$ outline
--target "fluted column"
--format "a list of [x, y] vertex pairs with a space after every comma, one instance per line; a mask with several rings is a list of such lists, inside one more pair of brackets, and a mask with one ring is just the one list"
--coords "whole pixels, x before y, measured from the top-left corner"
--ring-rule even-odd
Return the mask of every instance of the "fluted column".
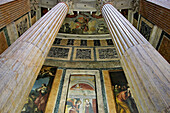
[[0, 89], [0, 112], [3, 113], [11, 112], [13, 113], [20, 112], [33, 85], [42, 66], [50, 48], [51, 48], [53, 42], [59, 30], [66, 15], [68, 11], [68, 6], [64, 3], [60, 3], [53, 8], [45, 15], [41, 18], [30, 28], [3, 53], [0, 56], [0, 84], [1, 82]]
[[152, 47], [150, 43], [146, 41], [144, 37], [138, 32], [126, 18], [122, 15], [110, 4], [105, 4], [102, 9], [102, 13], [104, 18], [106, 22], [114, 43], [119, 54], [121, 61], [122, 66], [133, 94], [138, 108], [140, 112], [141, 113], [153, 113], [168, 112], [170, 103], [170, 66], [166, 60]]

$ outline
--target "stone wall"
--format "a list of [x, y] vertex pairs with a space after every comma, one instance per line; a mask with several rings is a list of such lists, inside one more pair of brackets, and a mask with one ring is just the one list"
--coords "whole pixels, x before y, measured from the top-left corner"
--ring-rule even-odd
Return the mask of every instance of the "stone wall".
[[69, 37], [65, 38], [67, 36], [62, 36], [59, 34], [56, 38], [54, 42], [52, 47], [49, 52], [45, 62], [45, 65], [49, 65], [53, 66], [69, 68], [114, 68], [121, 67], [120, 65], [119, 58], [111, 38], [109, 34], [105, 35], [105, 38], [99, 38], [104, 36], [100, 35], [96, 35], [95, 38], [91, 38], [89, 39], [87, 35], [86, 38], [77, 38], [82, 36], [80, 35], [78, 35], [73, 37]]
[[[0, 6], [10, 5], [15, 9], [12, 9], [18, 12], [20, 12], [18, 11], [23, 9], [21, 8], [27, 8], [27, 10], [22, 11], [22, 13], [9, 14], [11, 15], [15, 15], [15, 18], [12, 17], [12, 16], [8, 17], [8, 21], [9, 19], [10, 17], [13, 18], [9, 20], [11, 21], [5, 22], [5, 21], [7, 21], [6, 15], [8, 14], [6, 14], [2, 15], [2, 18], [0, 18], [4, 21], [3, 23], [2, 25], [1, 23], [0, 30], [0, 54], [4, 51], [14, 42], [27, 30], [37, 21], [36, 12], [35, 10], [30, 10], [29, 5], [26, 1], [27, 5], [28, 6], [24, 6], [22, 7], [19, 5], [17, 4], [24, 4], [20, 1], [14, 1], [16, 2], [5, 3], [7, 4], [3, 4]], [[5, 9], [8, 10], [8, 8]], [[18, 7], [15, 7], [16, 6]]]
[[169, 50], [170, 46], [170, 37], [168, 33], [167, 33], [162, 29], [156, 25], [152, 23], [153, 22], [147, 19], [142, 16], [141, 15], [139, 23], [139, 27], [138, 29], [142, 35], [146, 38], [146, 40], [150, 42], [154, 48], [156, 48], [163, 57], [169, 62], [170, 60], [170, 54]]
[[[129, 13], [127, 14], [131, 14], [133, 15], [128, 15], [131, 17], [129, 21], [133, 24], [134, 27], [138, 29], [143, 36], [144, 36], [147, 41], [149, 41], [152, 46], [157, 50], [158, 50], [161, 55], [169, 62], [170, 62], [170, 54], [169, 50], [170, 46], [170, 37], [168, 33], [165, 31], [167, 31], [166, 28], [163, 28], [159, 26], [159, 23], [157, 26], [157, 22], [155, 25], [155, 21], [152, 21], [154, 20], [150, 18], [145, 15], [140, 11], [140, 12]], [[166, 23], [167, 22], [163, 23], [166, 24]], [[156, 13], [155, 15], [157, 16]], [[132, 18], [134, 19], [131, 19]]]

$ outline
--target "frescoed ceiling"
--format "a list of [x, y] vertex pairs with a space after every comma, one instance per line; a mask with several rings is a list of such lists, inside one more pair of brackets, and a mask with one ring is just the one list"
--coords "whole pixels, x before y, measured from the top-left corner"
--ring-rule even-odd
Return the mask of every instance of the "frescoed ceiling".
[[[100, 12], [102, 5], [108, 2], [112, 4], [113, 4], [114, 7], [121, 11], [129, 9], [135, 9], [132, 7], [136, 7], [133, 5], [139, 0], [37, 0], [39, 4], [39, 7], [45, 8], [49, 10], [58, 3], [60, 2], [64, 2], [68, 4], [69, 8], [69, 10], [68, 14], [63, 23], [59, 32], [61, 33], [72, 34], [95, 35], [98, 34], [109, 34], [109, 32], [107, 28], [104, 20]], [[125, 17], [128, 15], [124, 15]]]
[[76, 13], [73, 15], [67, 15], [67, 16], [64, 21], [62, 26], [61, 27], [59, 32], [61, 33], [76, 34], [85, 34], [89, 35], [94, 34], [92, 35], [97, 34], [109, 34], [109, 32], [106, 26], [106, 22], [105, 24], [104, 20], [102, 16], [96, 16], [94, 12], [92, 15], [89, 13], [81, 12], [83, 13], [76, 14]]

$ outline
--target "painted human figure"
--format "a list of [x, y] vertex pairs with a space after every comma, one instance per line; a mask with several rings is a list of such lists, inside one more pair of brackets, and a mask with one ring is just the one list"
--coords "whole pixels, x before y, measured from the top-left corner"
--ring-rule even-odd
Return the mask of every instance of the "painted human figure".
[[127, 88], [128, 92], [130, 95], [127, 99], [126, 102], [128, 105], [130, 109], [131, 113], [139, 113], [134, 100], [132, 96], [131, 97], [130, 89], [129, 87], [128, 90]]
[[72, 107], [69, 111], [69, 113], [79, 113], [79, 107], [82, 102], [79, 100], [78, 100], [75, 105], [72, 105]]
[[94, 113], [92, 106], [88, 98], [87, 100], [86, 98], [85, 103], [86, 101], [85, 108], [85, 113]]
[[39, 92], [39, 95], [34, 102], [36, 104], [34, 105], [38, 105], [37, 106], [38, 111], [45, 112], [45, 108], [48, 97], [48, 89], [46, 85], [47, 84], [42, 84], [42, 87], [41, 87], [35, 90]]
[[117, 107], [118, 113], [131, 113], [129, 108], [126, 102], [127, 98], [131, 95], [130, 94], [127, 90], [125, 91], [121, 91], [116, 97], [117, 106], [118, 108]]
[[34, 104], [35, 96], [33, 92], [30, 96], [28, 96], [27, 100], [21, 112], [22, 113], [34, 113]]
[[121, 87], [117, 85], [115, 85], [114, 92], [115, 96], [117, 96], [120, 92], [121, 90], [120, 89]]

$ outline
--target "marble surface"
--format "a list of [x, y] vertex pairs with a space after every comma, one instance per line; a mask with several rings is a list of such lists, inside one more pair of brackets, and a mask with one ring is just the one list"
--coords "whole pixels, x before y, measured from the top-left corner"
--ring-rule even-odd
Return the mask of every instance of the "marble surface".
[[114, 45], [111, 39], [95, 40], [86, 40], [68, 39], [64, 39], [56, 38], [53, 44], [52, 48], [51, 48], [47, 58], [49, 60], [51, 59], [56, 60], [60, 60], [60, 61], [64, 60], [73, 62], [76, 61], [89, 61], [87, 62], [96, 61], [115, 61], [119, 60], [116, 50], [114, 47]]
[[54, 79], [53, 82], [50, 94], [48, 100], [45, 111], [46, 113], [49, 112], [47, 113], [52, 113], [54, 110], [56, 102], [57, 96], [59, 89], [60, 81], [62, 76], [63, 70], [61, 69], [57, 69], [57, 71]]
[[85, 61], [84, 62], [80, 61], [73, 62], [72, 60], [72, 62], [64, 61], [58, 61], [51, 59], [46, 59], [45, 63], [43, 64], [48, 65], [60, 67], [71, 68], [103, 68], [107, 69], [114, 68], [120, 68], [121, 66], [121, 64], [119, 60], [114, 61], [110, 61], [104, 62], [105, 61], [97, 62], [99, 61], [95, 62]]
[[71, 52], [72, 52], [72, 48], [68, 47], [56, 46], [52, 46], [48, 54], [47, 59], [63, 60], [70, 60]]
[[1, 31], [0, 32], [0, 41], [1, 39], [0, 44], [0, 54], [5, 51], [8, 47], [7, 41], [3, 30]]
[[76, 58], [74, 59], [93, 59], [91, 58], [92, 50], [93, 49], [91, 49], [77, 48], [76, 51]]
[[164, 35], [163, 34], [162, 39], [160, 46], [158, 50], [161, 55], [170, 63], [170, 36], [168, 35]]
[[114, 46], [113, 41], [112, 43], [112, 39], [102, 39], [98, 40], [94, 39], [70, 39], [60, 38], [56, 38], [53, 44], [53, 45], [57, 45], [72, 46], [87, 46], [91, 47], [98, 46]]
[[52, 57], [61, 58], [67, 58], [68, 56], [69, 48], [62, 48], [52, 47], [49, 52], [48, 57]]
[[150, 39], [150, 36], [154, 25], [143, 17], [141, 17], [140, 22], [139, 29], [140, 33], [144, 36], [147, 41], [151, 40]]
[[146, 24], [146, 23], [142, 21], [141, 23], [141, 27], [140, 32], [146, 39], [147, 40], [149, 41], [152, 28]]
[[111, 60], [115, 58], [116, 59], [118, 59], [118, 56], [115, 48], [109, 47], [111, 48], [107, 47], [109, 48], [96, 48], [98, 53], [97, 54], [98, 58], [96, 59], [101, 60], [107, 60], [105, 59], [110, 60]]

